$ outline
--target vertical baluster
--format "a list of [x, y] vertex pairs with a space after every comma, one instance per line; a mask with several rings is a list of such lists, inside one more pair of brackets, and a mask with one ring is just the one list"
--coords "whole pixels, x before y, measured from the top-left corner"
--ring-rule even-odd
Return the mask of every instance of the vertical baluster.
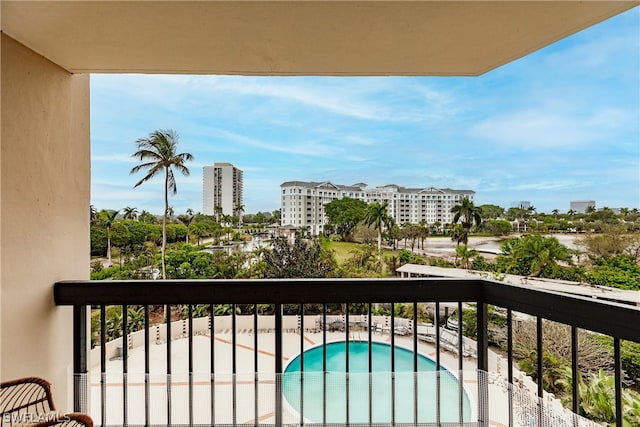
[[[578, 350], [579, 342], [578, 331], [577, 327], [573, 326], [571, 328], [571, 338], [572, 360], [571, 364], [572, 374], [572, 409], [575, 414], [579, 413], [580, 398], [579, 395], [579, 379], [578, 356]], [[578, 424], [578, 419], [574, 415], [573, 419], [574, 421], [574, 425]]]
[[123, 379], [122, 377], [123, 385], [123, 425], [128, 425], [128, 352], [128, 306], [123, 304], [122, 309], [122, 347], [123, 369]]
[[237, 371], [237, 327], [236, 308], [236, 304], [231, 304], [232, 310], [232, 422], [233, 426], [237, 426], [237, 377], [236, 379]]
[[413, 407], [414, 412], [413, 416], [414, 422], [417, 426], [418, 420], [418, 371], [419, 373], [418, 364], [418, 337], [417, 333], [418, 317], [417, 318], [418, 310], [418, 303], [414, 301], [413, 304], [413, 315], [412, 320], [413, 326], [412, 331], [413, 347], [414, 351], [413, 358]]
[[188, 307], [188, 330], [189, 328], [188, 337], [188, 401], [189, 423], [192, 427], [194, 423], [193, 402], [193, 333], [193, 305], [189, 304]]
[[345, 337], [346, 335], [345, 344], [345, 375], [346, 411], [346, 424], [349, 425], [350, 412], [349, 403], [350, 392], [349, 387], [349, 357], [350, 353], [349, 344], [350, 340], [349, 339], [349, 303], [345, 303]]
[[300, 331], [300, 343], [299, 341], [300, 349], [300, 399], [299, 403], [300, 407], [300, 425], [304, 425], [304, 304], [299, 304], [300, 321], [299, 325]]
[[282, 365], [283, 355], [283, 329], [282, 308], [282, 304], [275, 304], [275, 364], [276, 386], [276, 392], [275, 423], [276, 427], [282, 427], [283, 421], [282, 381], [282, 373], [283, 369]]
[[390, 326], [391, 348], [391, 424], [395, 425], [395, 372], [395, 303], [391, 301], [391, 322]]
[[167, 424], [170, 425], [172, 424], [171, 418], [172, 414], [171, 408], [172, 404], [172, 387], [171, 374], [172, 374], [171, 363], [171, 304], [165, 305], [166, 325], [166, 377], [167, 399]]
[[104, 426], [106, 425], [106, 309], [104, 305], [100, 305], [100, 343], [101, 349], [100, 353], [101, 359], [101, 425]]
[[215, 425], [215, 399], [216, 395], [215, 374], [215, 323], [214, 304], [210, 304], [210, 393], [211, 397], [210, 408], [210, 422], [212, 426]]
[[436, 345], [436, 369], [435, 373], [436, 385], [436, 421], [437, 425], [440, 425], [441, 419], [441, 395], [440, 372], [441, 366], [440, 343], [440, 303], [436, 301], [435, 306], [435, 317], [434, 322], [436, 335], [435, 339]]
[[73, 361], [74, 383], [74, 411], [81, 412], [86, 412], [88, 400], [88, 357], [90, 346], [89, 338], [87, 333], [90, 325], [87, 324], [88, 318], [88, 305], [73, 305]]
[[507, 360], [508, 382], [509, 386], [508, 395], [508, 409], [509, 413], [508, 417], [508, 426], [511, 427], [513, 426], [513, 333], [512, 314], [512, 310], [508, 308], [507, 313]]
[[537, 358], [537, 384], [538, 404], [537, 417], [539, 421], [543, 419], [544, 404], [543, 395], [544, 390], [543, 385], [543, 322], [541, 316], [536, 316], [536, 336]]
[[368, 410], [369, 418], [369, 424], [372, 424], [373, 416], [373, 407], [372, 394], [373, 390], [372, 365], [372, 304], [368, 302], [368, 367], [368, 375], [369, 387], [368, 396], [369, 412]]
[[254, 317], [253, 321], [254, 335], [254, 422], [256, 425], [259, 424], [259, 404], [258, 397], [259, 391], [258, 358], [258, 305], [257, 302], [254, 306]]
[[[488, 370], [488, 304], [481, 302], [477, 302], [477, 314], [476, 318], [477, 326], [477, 351], [478, 387], [478, 423], [479, 427], [483, 427], [489, 425], [489, 412], [488, 407], [489, 403], [488, 390], [488, 378], [486, 377]], [[461, 315], [458, 321], [462, 321]]]
[[326, 425], [326, 420], [327, 410], [326, 406], [327, 398], [327, 386], [326, 382], [327, 372], [327, 354], [326, 350], [327, 338], [326, 334], [327, 326], [327, 304], [323, 304], [322, 315], [322, 351], [323, 357], [322, 361], [323, 383], [323, 396], [322, 400], [323, 404], [323, 414], [322, 421], [323, 425]]
[[150, 353], [150, 329], [149, 306], [145, 304], [144, 309], [144, 329], [145, 327], [144, 337], [145, 341], [144, 346], [145, 358], [144, 362], [145, 366], [144, 368], [145, 372], [145, 427], [150, 425]]
[[464, 420], [463, 412], [464, 410], [464, 390], [463, 388], [464, 376], [463, 372], [464, 368], [463, 361], [464, 363], [464, 348], [463, 323], [462, 302], [458, 301], [457, 309], [458, 311], [458, 326], [457, 330], [458, 336], [458, 368], [459, 372], [458, 385], [458, 405], [459, 423], [462, 424]]
[[621, 343], [620, 338], [614, 337], [613, 346], [614, 344], [614, 373], [615, 391], [616, 423], [616, 427], [623, 427], [623, 418], [622, 413], [623, 413], [622, 390], [622, 376], [621, 353]]
[[536, 369], [537, 377], [537, 393], [539, 398], [543, 398], [543, 380], [542, 382], [543, 374], [543, 324], [541, 316], [536, 316], [536, 337], [537, 365]]

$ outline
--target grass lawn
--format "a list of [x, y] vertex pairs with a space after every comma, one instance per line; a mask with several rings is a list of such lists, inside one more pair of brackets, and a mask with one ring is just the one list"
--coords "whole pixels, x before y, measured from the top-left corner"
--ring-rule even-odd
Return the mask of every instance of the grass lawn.
[[360, 244], [351, 242], [340, 242], [332, 241], [328, 243], [328, 248], [333, 251], [334, 251], [336, 260], [340, 266], [344, 261], [352, 256], [351, 251], [360, 246]]
[[[350, 252], [362, 245], [360, 243], [346, 242], [338, 242], [332, 241], [328, 243], [328, 248], [334, 251], [336, 260], [340, 266], [343, 262], [354, 255]], [[382, 253], [383, 260], [386, 255], [397, 254], [397, 253], [383, 248]]]

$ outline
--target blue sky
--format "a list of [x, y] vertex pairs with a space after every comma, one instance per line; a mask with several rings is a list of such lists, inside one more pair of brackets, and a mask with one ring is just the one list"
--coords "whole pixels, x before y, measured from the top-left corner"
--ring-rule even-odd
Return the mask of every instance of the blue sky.
[[280, 183], [291, 180], [328, 181], [343, 185], [364, 182], [372, 186], [392, 183], [409, 187], [444, 187], [475, 190], [475, 205], [490, 203], [509, 208], [514, 201], [527, 200], [541, 212], [568, 211], [570, 200], [593, 199], [600, 206], [640, 208], [640, 8], [634, 9], [479, 77], [262, 77], [154, 75], [91, 75], [92, 204], [99, 209], [120, 209], [129, 206], [159, 214], [163, 210], [162, 180], [157, 180], [132, 188], [142, 174], [128, 175], [136, 160], [130, 156], [136, 149], [135, 141], [157, 129], [174, 129], [180, 134], [180, 151], [194, 154], [190, 177], [177, 176], [178, 194], [169, 200], [176, 213], [202, 210], [202, 166], [229, 161], [244, 171], [245, 212], [270, 211], [280, 208]]

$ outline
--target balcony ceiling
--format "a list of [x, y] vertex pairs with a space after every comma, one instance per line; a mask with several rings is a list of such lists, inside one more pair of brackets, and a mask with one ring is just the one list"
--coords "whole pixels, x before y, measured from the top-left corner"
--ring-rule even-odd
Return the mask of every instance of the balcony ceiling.
[[50, 1], [2, 0], [1, 25], [6, 34], [71, 72], [81, 73], [107, 72], [192, 73], [262, 75], [479, 75], [637, 5], [640, 1], [287, 1], [70, 1], [64, 0]]

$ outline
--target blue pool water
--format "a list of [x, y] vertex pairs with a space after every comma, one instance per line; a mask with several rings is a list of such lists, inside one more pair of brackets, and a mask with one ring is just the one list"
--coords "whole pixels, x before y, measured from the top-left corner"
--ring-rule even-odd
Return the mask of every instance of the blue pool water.
[[[305, 351], [303, 358], [299, 355], [288, 364], [283, 375], [282, 384], [284, 397], [291, 407], [309, 421], [319, 423], [325, 419], [327, 423], [370, 423], [391, 423], [392, 419], [397, 423], [413, 423], [417, 408], [418, 423], [436, 422], [437, 418], [436, 410], [437, 380], [435, 361], [418, 354], [418, 375], [413, 372], [413, 352], [403, 348], [395, 347], [395, 375], [391, 375], [391, 346], [384, 343], [361, 341], [350, 341], [348, 353], [349, 359], [349, 376], [345, 374], [347, 347], [345, 341], [326, 344], [326, 371], [323, 375], [323, 350], [321, 346]], [[458, 381], [451, 373], [441, 367], [440, 376], [440, 421], [445, 422], [458, 422], [460, 414], [460, 390]], [[470, 421], [471, 411], [468, 396], [462, 391], [462, 415], [464, 421]], [[373, 374], [369, 374], [369, 350], [371, 344]], [[304, 375], [301, 375], [300, 365], [304, 357]], [[392, 406], [392, 393], [395, 398]]]

